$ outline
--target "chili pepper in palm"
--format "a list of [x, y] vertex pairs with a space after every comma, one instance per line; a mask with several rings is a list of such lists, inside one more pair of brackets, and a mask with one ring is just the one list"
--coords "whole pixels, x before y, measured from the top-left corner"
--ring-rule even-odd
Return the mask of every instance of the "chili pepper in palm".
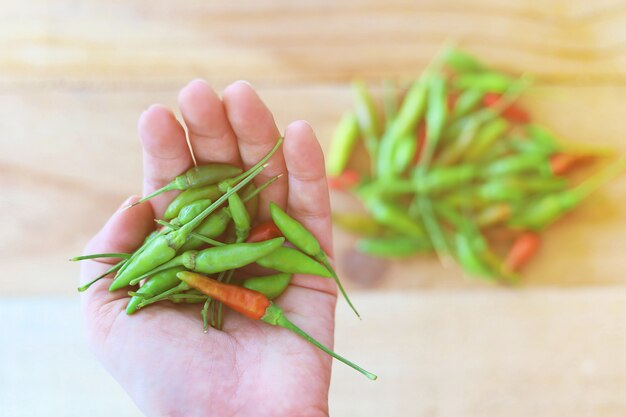
[[184, 207], [180, 211], [178, 215], [175, 219], [177, 224], [182, 225], [189, 223], [191, 221], [199, 214], [204, 210], [209, 207], [213, 202], [209, 199], [201, 199], [195, 201]]
[[273, 300], [282, 294], [288, 286], [292, 277], [292, 274], [284, 273], [274, 274], [274, 275], [255, 277], [246, 279], [243, 283], [243, 287], [255, 291], [259, 292], [267, 297], [268, 299]]
[[183, 208], [200, 199], [205, 199], [214, 200], [220, 197], [222, 193], [218, 188], [216, 184], [204, 185], [206, 186], [192, 188], [184, 191], [173, 199], [168, 206], [163, 216], [165, 220], [170, 220], [176, 217]]
[[360, 252], [379, 257], [397, 257], [399, 258], [411, 256], [419, 253], [423, 253], [432, 251], [432, 244], [425, 238], [420, 239], [400, 236], [395, 237], [379, 238], [362, 238], [357, 241], [356, 247]]
[[356, 114], [359, 127], [363, 137], [364, 143], [372, 162], [372, 174], [375, 175], [376, 171], [376, 161], [378, 152], [379, 140], [381, 132], [381, 121], [372, 97], [366, 85], [363, 81], [357, 80], [352, 83], [352, 87], [354, 98]]
[[137, 257], [133, 256], [126, 262], [126, 268], [119, 272], [109, 287], [109, 291], [114, 291], [122, 288], [138, 277], [169, 261], [176, 256], [177, 251], [184, 245], [190, 235], [198, 225], [227, 199], [233, 193], [238, 191], [257, 176], [263, 170], [263, 166], [260, 166], [247, 177], [234, 187], [223, 195], [194, 219], [179, 229], [166, 234], [162, 234], [156, 235], [154, 239], [147, 243], [146, 247], [138, 253]]
[[299, 222], [289, 215], [276, 204], [272, 202], [270, 205], [270, 213], [273, 221], [289, 242], [306, 254], [312, 257], [325, 266], [332, 276], [346, 301], [358, 317], [360, 316], [348, 296], [338, 276], [329, 261], [326, 254], [322, 249], [318, 239]]
[[428, 96], [427, 100], [428, 106], [425, 111], [426, 127], [426, 140], [424, 150], [421, 154], [418, 162], [418, 166], [423, 169], [429, 166], [440, 140], [448, 115], [446, 79], [440, 74], [434, 73], [429, 77], [428, 90]]
[[286, 318], [282, 310], [274, 304], [264, 294], [244, 288], [219, 282], [198, 274], [187, 272], [179, 272], [178, 278], [212, 298], [220, 301], [230, 308], [253, 320], [261, 320], [269, 324], [287, 329], [302, 337], [310, 343], [361, 373], [370, 379], [374, 380], [378, 377], [325, 347]]
[[331, 272], [324, 266], [305, 254], [296, 249], [288, 247], [280, 247], [272, 252], [256, 261], [257, 264], [263, 267], [287, 273], [313, 275], [328, 278], [332, 277]]
[[240, 196], [236, 192], [228, 198], [229, 204], [228, 208], [235, 226], [236, 240], [237, 243], [245, 242], [250, 231], [251, 225], [251, 221], [250, 216]]
[[253, 227], [250, 232], [246, 242], [250, 243], [268, 240], [274, 238], [283, 236], [282, 232], [278, 228], [272, 220], [268, 220]]
[[[523, 109], [514, 103], [503, 110], [501, 116], [507, 120], [511, 122], [525, 124], [530, 122], [530, 117], [528, 113]], [[495, 107], [502, 98], [502, 94], [492, 93], [486, 93], [483, 98], [483, 104], [487, 107]]]
[[83, 292], [90, 288], [94, 283], [102, 279], [108, 275], [117, 271], [123, 266], [126, 261], [124, 258], [123, 260], [122, 260], [94, 279], [86, 284], [83, 285], [77, 288], [78, 292]]
[[361, 179], [359, 173], [355, 170], [349, 169], [345, 169], [340, 175], [336, 176], [331, 176], [327, 178], [329, 188], [335, 190], [344, 191], [358, 185]]
[[117, 258], [126, 259], [130, 258], [131, 254], [125, 253], [98, 253], [94, 254], [91, 254], [78, 256], [68, 259], [73, 262], [92, 259], [109, 258]]
[[470, 112], [477, 108], [480, 104], [483, 98], [484, 94], [481, 90], [475, 89], [470, 88], [462, 92], [458, 97], [455, 103], [454, 109], [451, 112], [451, 116], [453, 119], [457, 119], [466, 115]]
[[505, 267], [512, 271], [516, 271], [522, 268], [535, 255], [539, 248], [540, 244], [540, 238], [538, 234], [531, 232], [524, 232], [517, 237], [513, 243], [506, 256], [505, 263]]
[[407, 135], [414, 131], [424, 112], [426, 103], [427, 87], [428, 75], [423, 75], [420, 79], [414, 82], [407, 93], [401, 105], [397, 115], [382, 137], [379, 148], [376, 172], [378, 176], [389, 178], [394, 176], [394, 172], [390, 164], [398, 142]]
[[379, 225], [371, 216], [363, 214], [353, 214], [332, 212], [332, 218], [333, 222], [338, 225], [344, 230], [362, 235], [369, 236], [375, 235], [381, 232], [381, 228]]
[[268, 255], [279, 248], [285, 240], [284, 238], [276, 238], [268, 241], [253, 243], [240, 243], [226, 244], [216, 247], [212, 247], [199, 251], [192, 250], [185, 252], [162, 264], [150, 271], [133, 279], [130, 284], [136, 284], [141, 280], [158, 272], [174, 267], [183, 266], [187, 269], [202, 273], [211, 274], [229, 270], [239, 268], [252, 263]]
[[188, 170], [184, 173], [178, 176], [167, 185], [146, 196], [129, 206], [131, 207], [146, 201], [158, 195], [168, 191], [179, 190], [184, 190], [209, 184], [213, 184], [228, 178], [241, 174], [242, 170], [240, 168], [227, 164], [220, 164], [214, 163], [208, 165], [193, 167]]
[[350, 112], [344, 115], [335, 130], [331, 141], [326, 164], [327, 171], [330, 176], [339, 176], [344, 170], [357, 143], [359, 136], [359, 125], [356, 115]]
[[160, 301], [169, 300], [172, 296], [183, 293], [192, 289], [188, 284], [182, 281], [176, 276], [178, 280], [178, 284], [171, 288], [158, 294], [151, 297], [145, 297], [135, 292], [129, 292], [129, 295], [140, 298], [140, 302], [137, 304], [136, 308], [137, 310]]
[[478, 73], [465, 73], [459, 74], [454, 78], [453, 83], [454, 87], [459, 90], [470, 89], [477, 89], [486, 92], [490, 92], [503, 93], [510, 89], [515, 80], [508, 76], [498, 72], [488, 71], [483, 71]]
[[459, 73], [471, 73], [484, 71], [486, 69], [484, 65], [477, 60], [476, 58], [469, 54], [453, 47], [448, 47], [443, 51], [441, 58], [443, 63], [451, 69]]
[[385, 119], [385, 128], [387, 128], [396, 116], [398, 111], [398, 94], [397, 87], [394, 81], [390, 79], [383, 79], [382, 84], [382, 89], [383, 107]]
[[394, 204], [375, 198], [369, 198], [366, 202], [367, 207], [374, 218], [383, 225], [388, 227], [396, 232], [405, 236], [409, 236], [417, 238], [425, 238], [426, 236], [422, 225], [409, 216], [405, 210]]
[[464, 157], [466, 161], [472, 162], [480, 160], [484, 153], [488, 150], [490, 146], [505, 134], [509, 127], [509, 125], [503, 118], [497, 118], [484, 124], [482, 128], [478, 132], [473, 142], [469, 146], [465, 153]]
[[128, 303], [126, 309], [126, 313], [130, 315], [137, 311], [139, 304], [145, 299], [153, 297], [173, 288], [180, 284], [180, 280], [176, 276], [177, 273], [185, 270], [184, 267], [177, 267], [164, 270], [151, 276], [149, 280], [147, 280], [131, 298]]
[[519, 207], [514, 214], [508, 223], [511, 227], [532, 230], [541, 230], [555, 221], [563, 215], [578, 205], [595, 190], [606, 182], [612, 179], [626, 169], [626, 158], [622, 157], [577, 186], [568, 190], [546, 195]]

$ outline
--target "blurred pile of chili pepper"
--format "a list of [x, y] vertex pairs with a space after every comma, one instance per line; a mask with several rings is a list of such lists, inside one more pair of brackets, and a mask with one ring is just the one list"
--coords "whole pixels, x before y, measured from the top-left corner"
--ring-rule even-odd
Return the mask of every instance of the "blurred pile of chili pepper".
[[[468, 275], [502, 281], [516, 281], [518, 271], [536, 252], [540, 243], [539, 233], [576, 206], [599, 186], [625, 169], [625, 158], [618, 159], [580, 183], [575, 184], [567, 177], [574, 169], [591, 161], [612, 156], [611, 150], [566, 142], [545, 127], [533, 122], [528, 112], [518, 104], [518, 99], [531, 82], [528, 76], [514, 77], [488, 68], [474, 57], [452, 46], [447, 46], [402, 95], [391, 81], [383, 81], [381, 107], [363, 81], [353, 82], [355, 109], [345, 114], [336, 129], [327, 159], [330, 188], [353, 192], [364, 204], [368, 214], [336, 213], [332, 216], [337, 225], [361, 236], [356, 248], [366, 254], [383, 257], [401, 257], [434, 252], [444, 263], [453, 258]], [[350, 167], [352, 156], [361, 140], [369, 156], [369, 168], [358, 170]], [[505, 231], [506, 241], [495, 243], [490, 237], [493, 231]]]
[[[251, 181], [261, 173], [270, 157], [278, 150], [282, 142], [281, 137], [270, 153], [246, 172], [237, 167], [225, 164], [211, 164], [192, 168], [174, 179], [171, 183], [138, 201], [136, 205], [164, 192], [172, 190], [183, 190], [169, 205], [162, 220], [155, 220], [162, 228], [147, 236], [143, 244], [133, 254], [117, 253], [92, 254], [71, 258], [75, 261], [98, 258], [120, 258], [119, 263], [78, 290], [85, 291], [94, 283], [111, 274], [116, 274], [109, 287], [109, 291], [123, 290], [135, 285], [141, 285], [138, 290], [129, 292], [130, 298], [125, 312], [130, 315], [157, 302], [170, 301], [176, 303], [204, 303], [201, 312], [205, 333], [209, 326], [222, 330], [222, 304], [250, 318], [285, 328], [297, 334], [325, 352], [372, 379], [376, 376], [325, 347], [291, 322], [273, 301], [287, 289], [293, 274], [305, 274], [334, 279], [347, 302], [358, 316], [339, 279], [314, 235], [274, 203], [270, 203], [271, 220], [252, 226], [258, 207], [258, 193], [273, 183], [279, 176], [272, 178], [257, 188]], [[241, 269], [252, 264], [273, 271], [254, 276], [254, 271]], [[283, 246], [288, 241], [292, 246]]]

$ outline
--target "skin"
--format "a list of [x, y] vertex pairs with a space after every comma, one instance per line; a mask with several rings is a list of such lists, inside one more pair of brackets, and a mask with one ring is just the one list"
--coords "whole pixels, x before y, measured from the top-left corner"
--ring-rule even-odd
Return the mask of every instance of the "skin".
[[[212, 329], [203, 334], [199, 306], [160, 303], [128, 317], [124, 311], [128, 298], [125, 291], [109, 292], [110, 278], [101, 280], [81, 295], [88, 344], [105, 367], [127, 392], [141, 410], [148, 416], [327, 416], [331, 358], [289, 331], [251, 320], [233, 312], [226, 312], [223, 332]], [[279, 134], [271, 113], [248, 83], [238, 81], [226, 88], [221, 99], [205, 81], [195, 80], [182, 89], [179, 95], [179, 105], [198, 163], [223, 162], [251, 166], [271, 149]], [[280, 172], [287, 174], [261, 193], [261, 221], [269, 218], [268, 203], [274, 201], [314, 233], [327, 253], [332, 254], [330, 207], [322, 151], [311, 128], [306, 122], [298, 121], [287, 126], [283, 147], [269, 160], [270, 166], [256, 180], [257, 185]], [[169, 109], [154, 105], [144, 112], [139, 119], [139, 134], [143, 148], [144, 170], [144, 196], [162, 186], [192, 165], [192, 159], [187, 147], [183, 128]], [[308, 276], [295, 276], [278, 303], [292, 321], [328, 347], [332, 347], [336, 288], [332, 280]], [[153, 218], [161, 218], [167, 205], [176, 194], [169, 192], [125, 211], [118, 210], [88, 244], [84, 253], [105, 252], [129, 252], [137, 248], [154, 226]], [[81, 284], [110, 268], [108, 260], [84, 261], [81, 273]], [[140, 198], [132, 196], [120, 208]]]

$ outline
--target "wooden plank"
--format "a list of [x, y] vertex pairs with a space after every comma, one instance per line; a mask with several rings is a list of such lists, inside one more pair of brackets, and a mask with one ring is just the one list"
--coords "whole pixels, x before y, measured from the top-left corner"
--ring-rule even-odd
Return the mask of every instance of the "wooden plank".
[[[331, 416], [364, 417], [387, 415], [426, 417], [439, 416], [488, 417], [494, 416], [527, 417], [553, 417], [622, 416], [626, 411], [626, 362], [620, 359], [626, 347], [625, 304], [626, 288], [607, 289], [458, 291], [354, 294], [353, 299], [365, 316], [358, 321], [343, 303], [338, 306], [335, 350], [379, 374], [379, 381], [371, 382], [339, 362], [334, 362], [330, 396]], [[120, 387], [102, 368], [85, 347], [80, 312], [75, 299], [61, 298], [0, 299], [0, 333], [12, 342], [0, 344], [0, 402], [3, 412], [14, 417], [28, 417], [36, 415], [91, 416], [140, 416]], [[31, 401], [35, 392], [38, 401]]]
[[[391, 2], [321, 2], [293, 7], [290, 2], [248, 1], [226, 6], [200, 1], [157, 3], [141, 0], [112, 3], [84, 2], [79, 6], [68, 0], [53, 2], [42, 0], [26, 5], [5, 0], [0, 25], [0, 88], [6, 89], [17, 86], [57, 87], [72, 85], [120, 86], [174, 84], [200, 75], [223, 83], [243, 77], [263, 84], [347, 81], [357, 75], [373, 80], [381, 76], [411, 77], [430, 60], [444, 41], [453, 38], [497, 67], [535, 73], [542, 79], [583, 83], [594, 81], [624, 82], [626, 67], [625, 54], [619, 43], [626, 11], [607, 2], [585, 7], [585, 2], [546, 1], [539, 4], [531, 1], [501, 2], [490, 0], [469, 3], [461, 0], [416, 2], [398, 0]], [[607, 10], [615, 30], [605, 30], [595, 17]]]
[[[127, 195], [140, 192], [141, 158], [135, 131], [136, 117], [152, 102], [161, 102], [171, 106], [175, 104], [176, 90], [168, 88], [161, 90], [78, 90], [0, 94], [0, 107], [13, 115], [1, 124], [0, 183], [3, 189], [0, 204], [6, 219], [0, 249], [8, 256], [1, 282], [0, 294], [73, 294], [78, 267], [65, 259], [78, 253], [114, 209]], [[626, 178], [620, 178], [607, 186], [578, 210], [548, 231], [541, 253], [524, 274], [524, 285], [588, 285], [624, 283], [622, 244], [626, 235], [626, 201], [620, 197], [626, 192]], [[622, 102], [626, 87], [560, 87], [540, 86], [530, 91], [525, 100], [537, 119], [550, 125], [559, 133], [574, 140], [611, 146], [621, 152], [626, 152], [626, 129], [621, 122]], [[340, 113], [350, 106], [350, 92], [346, 86], [313, 85], [288, 88], [260, 88], [260, 94], [274, 111], [282, 129], [292, 120], [307, 118], [315, 128], [325, 149]], [[380, 279], [347, 282], [352, 288], [371, 287], [392, 289], [417, 288], [476, 287], [479, 283], [463, 279], [459, 270], [445, 270], [433, 259], [419, 259], [393, 263]], [[345, 276], [345, 254], [355, 238], [336, 230], [335, 238], [340, 271]], [[355, 204], [344, 196], [333, 194], [333, 208], [339, 212]], [[51, 279], [41, 279], [44, 272]]]

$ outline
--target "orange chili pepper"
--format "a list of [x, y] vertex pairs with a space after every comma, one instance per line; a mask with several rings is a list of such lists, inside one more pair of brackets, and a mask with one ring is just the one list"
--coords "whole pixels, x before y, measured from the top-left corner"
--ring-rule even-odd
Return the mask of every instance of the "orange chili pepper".
[[[520, 123], [524, 124], [530, 122], [530, 117], [528, 113], [516, 104], [512, 104], [506, 108], [502, 112], [502, 117], [512, 122]], [[503, 95], [496, 93], [486, 93], [483, 98], [483, 103], [485, 107], [495, 107], [497, 103], [501, 101]]]
[[358, 371], [370, 379], [374, 381], [378, 377], [329, 349], [313, 338], [289, 320], [281, 309], [270, 301], [266, 296], [259, 292], [242, 287], [224, 283], [218, 281], [199, 274], [184, 271], [176, 274], [179, 279], [213, 299], [219, 301], [236, 311], [254, 320], [261, 320], [271, 325], [282, 327], [295, 333], [323, 351]]
[[574, 168], [587, 161], [593, 157], [586, 155], [580, 155], [561, 153], [555, 153], [550, 157], [549, 162], [552, 173], [559, 176], [564, 175]]
[[247, 243], [251, 243], [269, 240], [278, 237], [282, 237], [283, 235], [276, 225], [272, 220], [268, 220], [257, 225], [252, 228], [246, 241]]
[[360, 179], [360, 175], [357, 171], [348, 169], [338, 176], [332, 177], [328, 177], [328, 184], [331, 189], [338, 190], [345, 190], [354, 186], [359, 183]]
[[512, 271], [517, 271], [527, 263], [535, 254], [538, 250], [540, 245], [540, 238], [538, 234], [530, 232], [525, 232], [518, 236], [509, 250], [505, 262], [505, 266]]

